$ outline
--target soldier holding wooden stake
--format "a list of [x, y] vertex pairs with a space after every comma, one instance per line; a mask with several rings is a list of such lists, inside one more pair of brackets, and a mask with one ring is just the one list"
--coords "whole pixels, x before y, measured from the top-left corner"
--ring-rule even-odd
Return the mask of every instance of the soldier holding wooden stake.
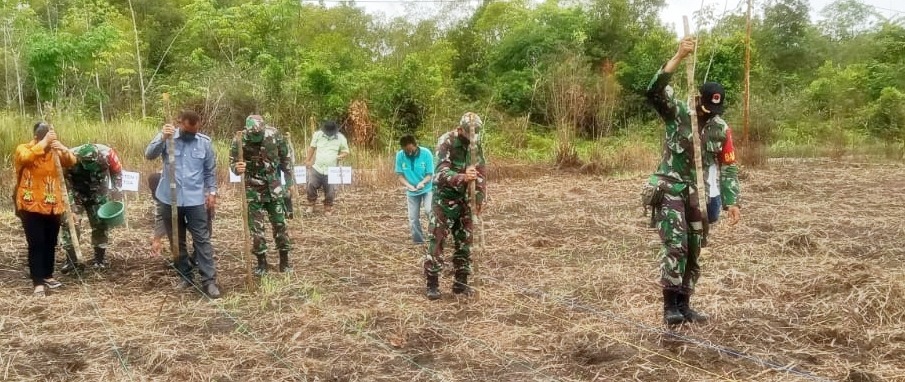
[[[689, 36], [681, 41], [677, 53], [656, 74], [647, 89], [647, 98], [665, 123], [665, 138], [662, 159], [655, 173], [650, 176], [648, 185], [652, 191], [646, 203], [655, 208], [657, 225], [663, 246], [660, 252], [661, 283], [663, 298], [663, 318], [666, 325], [676, 325], [686, 322], [704, 322], [708, 317], [690, 308], [690, 299], [700, 274], [698, 259], [704, 239], [704, 215], [701, 210], [698, 195], [694, 138], [691, 112], [686, 104], [674, 98], [669, 81], [681, 62], [695, 51], [695, 40]], [[719, 160], [723, 170], [722, 193], [726, 207], [729, 212], [730, 224], [734, 225], [741, 219], [737, 204], [738, 186], [733, 154], [732, 161]], [[722, 103], [722, 94], [717, 98], [705, 86], [705, 92], [710, 98], [697, 109], [704, 114], [699, 117], [708, 125], [713, 124], [713, 129], [723, 131], [724, 123], [717, 117], [722, 108], [713, 105]], [[706, 150], [723, 150], [726, 137], [720, 138], [721, 134], [704, 134], [702, 144]], [[710, 158], [710, 154], [705, 154], [705, 158]]]
[[[255, 276], [262, 276], [267, 272], [265, 222], [269, 217], [275, 244], [279, 252], [279, 272], [285, 272], [290, 270], [288, 255], [291, 248], [291, 244], [287, 228], [287, 206], [291, 206], [291, 199], [289, 191], [293, 185], [293, 177], [289, 146], [283, 136], [273, 127], [265, 124], [263, 117], [259, 115], [247, 116], [243, 139], [244, 161], [239, 161], [237, 141], [233, 141], [230, 151], [230, 164], [232, 172], [245, 178], [245, 190], [249, 217], [247, 223], [253, 240], [252, 251], [257, 259], [257, 266], [254, 271]], [[285, 186], [281, 184], [281, 175], [286, 182]]]
[[[217, 275], [213, 249], [210, 239], [210, 228], [207, 210], [215, 208], [217, 199], [216, 156], [209, 136], [199, 133], [202, 117], [193, 111], [182, 111], [177, 121], [178, 131], [175, 125], [166, 124], [146, 148], [145, 155], [148, 160], [161, 158], [165, 161], [169, 154], [169, 150], [173, 150], [176, 158], [176, 182], [178, 227], [173, 227], [170, 219], [164, 219], [164, 225], [170, 240], [174, 240], [173, 229], [178, 230], [178, 240], [179, 252], [175, 265], [181, 277], [180, 288], [194, 287], [193, 274], [196, 266], [200, 274], [202, 291], [211, 298], [220, 298], [220, 291], [216, 284]], [[169, 173], [163, 172], [161, 180], [155, 193], [163, 216], [170, 216], [173, 207], [170, 202]], [[191, 231], [194, 248], [194, 263], [189, 257], [186, 245], [186, 230]], [[172, 136], [175, 147], [168, 147], [166, 142]]]
[[[452, 293], [470, 295], [473, 291], [468, 284], [468, 277], [471, 273], [471, 250], [474, 227], [473, 214], [480, 215], [486, 189], [485, 174], [485, 160], [479, 136], [483, 123], [477, 114], [470, 112], [463, 114], [457, 129], [447, 133], [442, 137], [436, 150], [438, 162], [434, 172], [436, 189], [433, 199], [430, 225], [429, 246], [423, 263], [424, 273], [427, 280], [427, 299], [438, 300], [441, 296], [439, 289], [439, 274], [443, 266], [444, 241], [451, 230], [455, 245], [453, 256], [453, 264], [455, 271], [455, 279], [452, 289]], [[475, 191], [473, 212], [469, 198], [469, 188], [473, 183]], [[477, 133], [473, 137], [470, 132]]]

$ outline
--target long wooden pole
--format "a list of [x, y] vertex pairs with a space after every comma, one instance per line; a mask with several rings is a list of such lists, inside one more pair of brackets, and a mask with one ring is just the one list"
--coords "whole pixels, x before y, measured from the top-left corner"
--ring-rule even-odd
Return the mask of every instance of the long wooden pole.
[[[699, 97], [695, 83], [696, 52], [686, 64], [688, 102], [687, 106], [689, 110], [692, 128], [693, 142], [693, 160], [696, 173], [695, 187], [699, 209], [702, 213], [701, 222], [703, 226], [701, 229], [705, 230], [708, 223], [707, 210], [706, 212], [707, 204], [704, 200], [704, 196], [707, 191], [700, 188], [705, 186], [703, 178], [701, 137], [696, 110], [697, 100]], [[687, 16], [683, 16], [684, 31], [686, 37], [692, 36], [690, 30], [689, 21]]]
[[744, 99], [743, 122], [743, 132], [744, 146], [747, 148], [749, 140], [749, 133], [750, 113], [749, 109], [750, 105], [750, 56], [751, 52], [750, 47], [751, 28], [752, 0], [748, 0], [746, 33], [745, 46], [745, 63], [744, 86]]
[[[70, 235], [72, 244], [76, 258], [74, 263], [78, 263], [82, 257], [80, 247], [75, 221], [69, 200], [69, 191], [66, 181], [64, 169], [61, 164], [59, 153], [52, 149], [54, 160], [58, 175], [58, 181], [60, 185], [63, 210]], [[53, 107], [48, 103], [44, 107], [45, 115], [45, 120], [51, 131], [55, 131], [52, 122]]]
[[[468, 133], [469, 143], [468, 155], [469, 159], [469, 166], [476, 168], [478, 161], [476, 136], [475, 125], [476, 123], [473, 119], [469, 121], [469, 129]], [[477, 225], [479, 217], [475, 212], [476, 210], [476, 180], [472, 180], [468, 186], [468, 200], [470, 217], [473, 225], [472, 231], [474, 235], [474, 226]], [[474, 265], [474, 261], [472, 261], [472, 273], [476, 274], [476, 268]], [[475, 241], [473, 236], [473, 243], [475, 242], [480, 243], [480, 241]]]
[[[170, 235], [171, 253], [174, 267], [176, 266], [180, 254], [178, 232], [178, 205], [177, 194], [176, 171], [175, 142], [175, 132], [167, 139], [168, 167], [168, 171], [171, 214], [171, 229]], [[172, 116], [170, 106], [170, 98], [168, 93], [164, 93], [163, 97], [165, 117], [168, 124], [172, 124]]]
[[[248, 205], [246, 187], [245, 174], [239, 174], [240, 180], [240, 186], [239, 190], [241, 207], [240, 209], [241, 213], [243, 232], [242, 257], [245, 263], [246, 273], [245, 282], [246, 280], [246, 286], [249, 291], [253, 291], [257, 288], [253, 277], [252, 264], [250, 245], [250, 235], [248, 223]], [[244, 131], [236, 131], [235, 139], [238, 150], [238, 162], [244, 162]]]

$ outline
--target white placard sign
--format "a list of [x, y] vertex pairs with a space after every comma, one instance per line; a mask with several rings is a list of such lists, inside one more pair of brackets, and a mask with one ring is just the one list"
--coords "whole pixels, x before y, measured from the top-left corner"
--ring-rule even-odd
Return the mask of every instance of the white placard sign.
[[229, 182], [232, 183], [240, 183], [241, 181], [241, 177], [238, 175], [237, 175], [230, 170], [229, 173]]
[[352, 173], [352, 167], [328, 167], [328, 184], [347, 184], [351, 185]]
[[294, 169], [294, 173], [296, 184], [306, 184], [307, 182], [307, 168], [304, 166], [295, 166]]
[[127, 171], [122, 171], [122, 190], [129, 191], [138, 192], [140, 184], [140, 173]]

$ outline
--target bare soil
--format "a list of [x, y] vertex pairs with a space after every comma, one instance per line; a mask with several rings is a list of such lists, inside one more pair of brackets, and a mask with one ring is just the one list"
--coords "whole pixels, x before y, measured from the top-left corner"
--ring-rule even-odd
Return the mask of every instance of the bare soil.
[[195, 292], [175, 289], [176, 279], [162, 258], [148, 256], [152, 208], [146, 191], [130, 200], [130, 229], [118, 228], [112, 234], [112, 269], [102, 274], [87, 270], [81, 277], [57, 275], [67, 285], [43, 299], [33, 298], [24, 265], [25, 242], [15, 218], [7, 211], [0, 218], [0, 380], [277, 381], [302, 380], [319, 381], [793, 381], [798, 380], [905, 381], [905, 228], [903, 224], [905, 169], [901, 164], [860, 164], [813, 160], [780, 160], [762, 169], [743, 171], [743, 222], [737, 227], [715, 226], [694, 305], [712, 316], [712, 323], [667, 331], [660, 322], [656, 233], [647, 228], [637, 197], [644, 174], [604, 177], [556, 173], [546, 168], [520, 169], [516, 176], [492, 182], [484, 224], [484, 248], [474, 254], [477, 296], [465, 299], [450, 294], [451, 276], [442, 278], [443, 300], [425, 300], [419, 260], [423, 250], [410, 243], [402, 192], [388, 188], [347, 187], [340, 192], [337, 215], [325, 219], [320, 211], [291, 221], [294, 273], [267, 275], [256, 293], [246, 292], [241, 247], [242, 232], [234, 192], [225, 186], [213, 234], [224, 298], [211, 302]]

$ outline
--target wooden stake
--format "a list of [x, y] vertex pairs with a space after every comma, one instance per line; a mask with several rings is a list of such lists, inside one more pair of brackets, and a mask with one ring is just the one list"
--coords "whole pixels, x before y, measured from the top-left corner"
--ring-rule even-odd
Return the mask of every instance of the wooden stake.
[[743, 135], [744, 145], [747, 149], [749, 141], [749, 127], [750, 113], [749, 109], [750, 105], [750, 52], [751, 23], [752, 5], [752, 0], [748, 0], [746, 33], [745, 46], [745, 62], [744, 85], [744, 97], [743, 120]]
[[[178, 206], [176, 176], [175, 141], [174, 139], [175, 133], [167, 139], [168, 168], [171, 214], [171, 230], [169, 239], [171, 246], [171, 254], [173, 262], [173, 266], [176, 267], [178, 263], [178, 259], [180, 254], [178, 238]], [[167, 124], [172, 124], [172, 116], [170, 106], [170, 98], [168, 93], [163, 93], [164, 111]]]
[[[241, 206], [241, 213], [243, 232], [242, 257], [245, 261], [246, 275], [245, 280], [247, 289], [252, 292], [256, 290], [257, 284], [255, 283], [252, 268], [252, 257], [250, 245], [250, 235], [248, 223], [248, 204], [246, 190], [245, 174], [239, 174], [240, 180], [240, 185], [239, 190]], [[236, 131], [235, 138], [238, 150], [238, 162], [244, 162], [244, 130]]]
[[[701, 188], [705, 185], [703, 178], [702, 151], [700, 128], [698, 124], [696, 109], [699, 97], [695, 83], [695, 71], [696, 55], [692, 55], [690, 61], [686, 63], [688, 102], [687, 106], [689, 111], [692, 128], [693, 142], [694, 147], [692, 160], [696, 171], [695, 189], [697, 194], [697, 201], [702, 214], [702, 225], [706, 226], [708, 224], [707, 211], [707, 204], [704, 198], [706, 191]], [[692, 36], [689, 25], [688, 16], [683, 16], [684, 31], [686, 37]]]
[[[474, 237], [475, 232], [474, 228], [481, 225], [479, 221], [479, 216], [475, 213], [476, 209], [476, 180], [475, 180], [468, 183], [468, 201], [473, 228], [472, 234]], [[475, 125], [475, 121], [470, 120], [468, 133], [469, 143], [468, 155], [469, 161], [469, 166], [476, 167], [478, 163], [476, 136]], [[474, 264], [474, 260], [472, 257], [472, 274], [476, 274], [476, 267]], [[482, 239], [480, 236], [476, 241], [473, 236], [473, 244], [476, 243], [480, 244]], [[472, 251], [474, 252], [479, 252], [481, 248], [479, 244], [478, 251]]]
[[[61, 164], [59, 153], [52, 149], [55, 166], [58, 174], [58, 180], [60, 184], [61, 196], [63, 207], [63, 211], [66, 216], [66, 223], [70, 233], [71, 241], [76, 258], [74, 262], [78, 263], [82, 258], [75, 220], [69, 201], [69, 193], [66, 181], [64, 169]], [[45, 116], [45, 122], [49, 125], [50, 131], [55, 131], [52, 122], [53, 108], [49, 103], [44, 106]]]

